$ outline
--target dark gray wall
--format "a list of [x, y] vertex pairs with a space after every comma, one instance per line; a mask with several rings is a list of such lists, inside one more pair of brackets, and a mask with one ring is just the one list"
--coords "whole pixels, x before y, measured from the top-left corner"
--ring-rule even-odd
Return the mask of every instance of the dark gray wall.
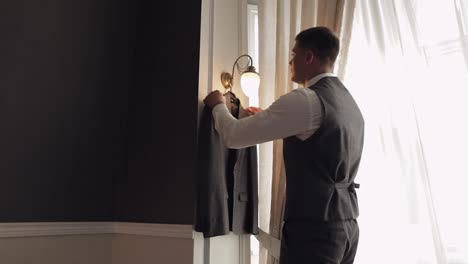
[[[177, 223], [191, 223], [195, 151], [200, 7], [199, 1], [191, 1], [189, 8], [181, 8], [174, 3], [162, 6], [129, 0], [46, 0], [42, 1], [24, 0], [5, 0], [0, 3], [0, 222], [47, 221], [103, 221], [120, 220]], [[178, 76], [184, 70], [184, 79]], [[171, 101], [177, 102], [178, 108]]]
[[184, 1], [182, 6], [179, 1], [141, 1], [138, 6], [136, 59], [135, 64], [135, 84], [130, 97], [129, 167], [127, 180], [122, 184], [124, 189], [122, 193], [120, 219], [126, 221], [189, 224], [193, 222], [193, 205], [196, 151], [196, 138], [198, 99], [198, 82], [200, 27], [201, 1]]

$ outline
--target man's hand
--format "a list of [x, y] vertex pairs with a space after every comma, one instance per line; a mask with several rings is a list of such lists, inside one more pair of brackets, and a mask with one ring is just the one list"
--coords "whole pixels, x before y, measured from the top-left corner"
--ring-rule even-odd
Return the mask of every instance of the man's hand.
[[223, 95], [217, 90], [212, 92], [204, 99], [204, 103], [211, 109], [213, 109], [216, 105], [220, 104], [225, 103], [225, 99]]
[[247, 113], [250, 116], [262, 111], [262, 109], [257, 107], [252, 107], [252, 106], [244, 109]]

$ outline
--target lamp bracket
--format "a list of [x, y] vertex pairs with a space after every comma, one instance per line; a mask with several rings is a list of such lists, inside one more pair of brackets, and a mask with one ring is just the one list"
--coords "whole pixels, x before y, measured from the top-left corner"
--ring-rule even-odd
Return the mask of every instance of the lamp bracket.
[[221, 75], [221, 82], [225, 89], [232, 89], [233, 82], [233, 78], [231, 74], [227, 72], [223, 72]]
[[[241, 75], [245, 72], [254, 70], [255, 72], [255, 68], [253, 66], [253, 60], [251, 56], [247, 54], [243, 55], [239, 56], [235, 61], [232, 68], [232, 73], [230, 74], [227, 72], [223, 72], [221, 75], [221, 82], [225, 89], [230, 89], [232, 90], [234, 83], [233, 85], [234, 79], [234, 69], [237, 67], [238, 74]], [[246, 57], [248, 58], [247, 66], [241, 67], [238, 63], [239, 59]]]

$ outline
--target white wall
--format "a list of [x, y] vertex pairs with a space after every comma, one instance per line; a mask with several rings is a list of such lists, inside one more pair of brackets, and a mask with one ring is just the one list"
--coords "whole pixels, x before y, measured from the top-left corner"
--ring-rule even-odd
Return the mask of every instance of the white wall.
[[[231, 73], [234, 61], [241, 55], [247, 53], [247, 24], [246, 20], [247, 10], [247, 0], [202, 0], [201, 32], [200, 51], [200, 62], [199, 95], [200, 103], [208, 93], [214, 90], [219, 90], [224, 93], [225, 90], [220, 81], [220, 74], [225, 71]], [[246, 105], [247, 99], [241, 90], [239, 83], [239, 77], [237, 71], [234, 75], [235, 81], [234, 92], [241, 100], [242, 104]]]

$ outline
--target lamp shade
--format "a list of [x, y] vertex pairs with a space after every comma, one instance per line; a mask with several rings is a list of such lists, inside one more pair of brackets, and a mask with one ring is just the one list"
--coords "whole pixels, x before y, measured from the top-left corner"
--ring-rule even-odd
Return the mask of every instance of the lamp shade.
[[260, 83], [260, 76], [254, 71], [247, 71], [242, 74], [240, 80], [241, 88], [246, 96], [251, 97], [252, 97], [257, 94], [258, 94], [258, 91]]

